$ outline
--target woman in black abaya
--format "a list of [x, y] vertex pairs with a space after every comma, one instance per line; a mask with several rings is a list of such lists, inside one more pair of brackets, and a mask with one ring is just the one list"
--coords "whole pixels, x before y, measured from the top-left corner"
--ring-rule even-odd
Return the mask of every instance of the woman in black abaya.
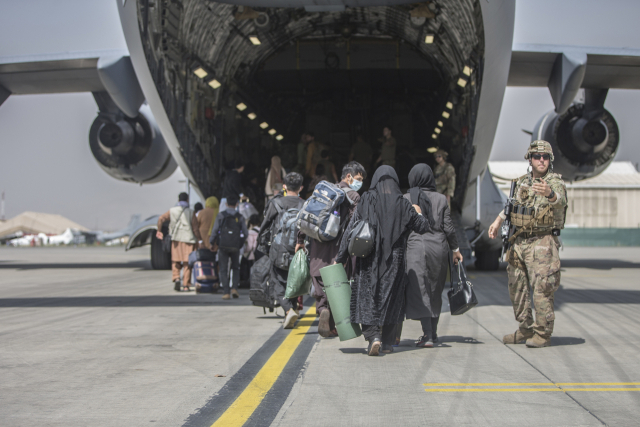
[[437, 341], [437, 327], [442, 305], [442, 293], [449, 264], [449, 250], [453, 251], [453, 258], [456, 263], [463, 260], [458, 245], [455, 229], [451, 219], [446, 197], [436, 191], [435, 179], [431, 168], [425, 164], [418, 164], [413, 167], [409, 174], [409, 183], [411, 187], [405, 198], [418, 205], [431, 224], [431, 233], [420, 235], [416, 233], [410, 233], [407, 245], [407, 270], [409, 281], [406, 291], [406, 319], [419, 319], [422, 325], [423, 333], [416, 345], [420, 347], [433, 347], [433, 343]]
[[373, 251], [367, 258], [357, 258], [352, 285], [351, 307], [351, 322], [362, 324], [363, 335], [369, 343], [368, 355], [377, 356], [382, 344], [382, 352], [391, 352], [395, 339], [395, 326], [405, 318], [405, 289], [407, 282], [407, 276], [405, 270], [405, 255], [408, 236], [412, 232], [423, 234], [429, 231], [429, 224], [407, 199], [403, 197], [395, 170], [389, 166], [381, 166], [376, 171], [372, 179], [370, 190], [364, 193], [353, 215], [340, 243], [340, 249], [335, 262], [344, 263], [349, 259], [348, 248], [350, 233], [357, 221], [361, 219], [366, 221], [375, 228], [375, 246]]

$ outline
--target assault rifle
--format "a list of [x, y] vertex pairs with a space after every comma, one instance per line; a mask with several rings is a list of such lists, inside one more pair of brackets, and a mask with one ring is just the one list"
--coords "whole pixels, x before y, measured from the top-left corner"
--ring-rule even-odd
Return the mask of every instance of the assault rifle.
[[506, 218], [502, 225], [501, 230], [501, 235], [503, 243], [501, 259], [508, 250], [510, 245], [509, 238], [513, 232], [513, 228], [511, 222], [511, 214], [513, 207], [513, 202], [515, 194], [516, 180], [512, 180], [511, 184], [509, 197], [505, 204], [504, 213], [506, 216]]

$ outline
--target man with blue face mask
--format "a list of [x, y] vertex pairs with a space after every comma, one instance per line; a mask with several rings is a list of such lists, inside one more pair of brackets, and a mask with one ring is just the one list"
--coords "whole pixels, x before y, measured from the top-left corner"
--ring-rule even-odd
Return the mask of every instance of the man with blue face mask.
[[[366, 176], [366, 171], [360, 163], [353, 161], [343, 167], [340, 182], [336, 185], [343, 190], [351, 202], [345, 200], [339, 205], [340, 225], [340, 232], [336, 239], [326, 242], [310, 239], [309, 249], [310, 271], [313, 283], [317, 312], [320, 316], [318, 328], [319, 335], [326, 337], [337, 336], [335, 325], [324, 289], [324, 285], [319, 270], [324, 267], [333, 264], [339, 249], [337, 242], [341, 241], [343, 231], [348, 223], [360, 199], [359, 191]], [[296, 251], [304, 246], [305, 234], [299, 233]], [[353, 263], [348, 263], [347, 274], [351, 273]]]

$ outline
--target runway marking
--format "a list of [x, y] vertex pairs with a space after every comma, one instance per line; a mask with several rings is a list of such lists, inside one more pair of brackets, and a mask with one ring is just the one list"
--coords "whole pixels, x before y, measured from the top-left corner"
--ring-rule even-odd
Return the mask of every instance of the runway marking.
[[245, 389], [223, 414], [210, 427], [240, 427], [249, 419], [276, 381], [313, 323], [315, 319], [316, 310], [313, 304], [306, 312], [296, 326], [264, 365]]
[[465, 388], [436, 388], [434, 389], [425, 389], [426, 392], [533, 392], [556, 391], [563, 391], [559, 388]]
[[597, 385], [602, 386], [625, 385], [640, 385], [640, 382], [613, 382], [609, 383], [426, 383], [422, 385], [427, 386], [451, 386], [455, 387], [462, 386], [547, 386], [551, 385], [564, 386], [588, 386]]
[[563, 391], [640, 391], [640, 388], [562, 388]]
[[610, 383], [556, 383], [556, 385], [563, 386], [592, 386], [596, 385], [603, 386], [612, 386], [617, 385], [615, 386], [624, 385], [640, 385], [640, 382], [612, 382]]
[[[611, 382], [607, 383], [426, 383], [422, 385], [432, 388], [425, 389], [426, 392], [556, 392], [579, 391], [640, 391], [640, 387], [610, 387], [613, 386], [640, 386], [640, 382]], [[589, 386], [600, 386], [598, 387], [587, 387]]]
[[554, 384], [550, 383], [425, 383], [424, 386], [441, 386], [448, 387], [479, 386], [550, 386]]

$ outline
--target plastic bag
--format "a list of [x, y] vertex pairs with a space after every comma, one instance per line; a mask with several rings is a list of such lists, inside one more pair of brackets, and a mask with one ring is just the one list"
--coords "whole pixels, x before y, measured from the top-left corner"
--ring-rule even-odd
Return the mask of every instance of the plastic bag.
[[239, 213], [244, 217], [245, 221], [248, 221], [252, 215], [257, 214], [259, 213], [253, 204], [249, 202], [241, 202], [238, 208]]
[[304, 250], [298, 250], [293, 257], [289, 267], [288, 274], [287, 285], [285, 293], [285, 298], [289, 299], [308, 294], [312, 283], [309, 268], [308, 258]]

